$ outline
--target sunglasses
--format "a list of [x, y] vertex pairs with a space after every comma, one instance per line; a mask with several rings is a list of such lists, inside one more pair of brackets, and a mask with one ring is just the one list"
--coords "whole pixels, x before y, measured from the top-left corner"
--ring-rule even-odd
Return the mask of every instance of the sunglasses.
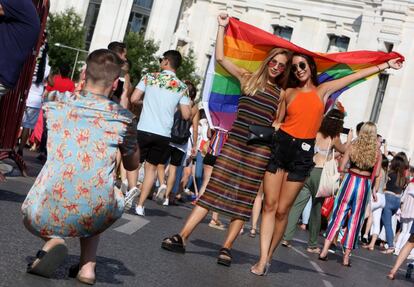
[[297, 64], [293, 64], [291, 69], [293, 73], [296, 73], [299, 69], [297, 68], [300, 68], [300, 70], [305, 70], [307, 66], [308, 65], [304, 62], [300, 62]]
[[159, 63], [161, 64], [163, 60], [167, 59], [163, 57], [162, 57], [160, 58], [159, 59]]
[[268, 66], [271, 68], [276, 67], [277, 70], [281, 72], [285, 70], [286, 66], [286, 65], [282, 63], [277, 61], [277, 60], [272, 59], [272, 60], [268, 62]]

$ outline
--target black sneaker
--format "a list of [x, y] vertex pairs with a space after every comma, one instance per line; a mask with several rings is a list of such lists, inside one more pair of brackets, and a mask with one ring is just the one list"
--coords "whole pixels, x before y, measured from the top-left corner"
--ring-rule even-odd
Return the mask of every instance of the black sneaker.
[[368, 245], [369, 243], [369, 242], [368, 238], [364, 237], [363, 236], [361, 240], [362, 244]]

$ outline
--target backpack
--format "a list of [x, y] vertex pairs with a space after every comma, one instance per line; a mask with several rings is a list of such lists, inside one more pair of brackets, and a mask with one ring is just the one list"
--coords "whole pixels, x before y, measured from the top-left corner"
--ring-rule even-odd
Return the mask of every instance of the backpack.
[[173, 125], [171, 131], [171, 142], [177, 144], [185, 144], [188, 140], [191, 134], [190, 132], [190, 128], [192, 124], [191, 120], [186, 120], [182, 118], [180, 110], [177, 110], [174, 115], [174, 120]]

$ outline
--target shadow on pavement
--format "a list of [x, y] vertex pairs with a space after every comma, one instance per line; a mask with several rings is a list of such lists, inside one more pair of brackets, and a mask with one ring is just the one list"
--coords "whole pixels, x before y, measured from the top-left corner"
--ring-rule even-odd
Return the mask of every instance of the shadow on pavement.
[[[124, 263], [118, 260], [110, 258], [105, 257], [97, 256], [96, 273], [96, 281], [102, 283], [123, 285], [125, 282], [117, 278], [119, 276], [135, 276], [135, 273], [125, 267]], [[73, 255], [68, 255], [64, 262], [56, 271], [52, 279], [55, 280], [77, 280], [68, 277], [69, 268], [73, 265], [78, 264], [80, 259], [79, 256]], [[42, 279], [42, 286], [45, 286], [46, 282], [49, 281], [47, 278], [43, 278], [35, 275], [28, 274], [26, 275], [37, 279], [37, 281]], [[33, 261], [35, 259], [33, 256], [29, 256], [25, 258], [28, 263]]]
[[21, 203], [25, 200], [26, 196], [27, 195], [23, 195], [15, 193], [10, 191], [4, 190], [0, 190], [0, 201], [6, 201], [17, 202]]
[[[320, 273], [313, 268], [307, 268], [296, 265], [291, 264], [273, 259], [272, 264], [269, 271], [275, 273], [277, 268], [277, 273], [290, 273], [293, 271], [307, 272], [314, 273]], [[186, 251], [186, 253], [193, 254], [198, 254], [216, 258], [221, 247], [220, 245], [214, 243], [199, 239], [191, 240], [191, 243], [199, 247], [205, 248], [212, 249], [212, 251]], [[235, 249], [233, 249], [232, 252], [233, 259], [233, 263], [238, 264], [248, 264], [252, 265], [256, 263], [259, 258], [255, 255], [248, 253]], [[328, 273], [323, 273], [327, 276], [337, 278], [341, 278], [334, 274]]]

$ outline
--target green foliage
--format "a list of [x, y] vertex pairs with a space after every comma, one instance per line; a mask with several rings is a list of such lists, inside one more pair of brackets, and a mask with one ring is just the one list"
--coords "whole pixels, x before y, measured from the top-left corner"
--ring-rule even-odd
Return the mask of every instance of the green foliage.
[[[126, 35], [124, 41], [127, 47], [127, 58], [131, 61], [132, 65], [130, 72], [131, 78], [133, 83], [137, 83], [141, 78], [144, 73], [159, 71], [159, 62], [155, 55], [159, 48], [158, 44], [151, 39], [146, 40], [144, 34], [140, 33], [131, 32]], [[184, 56], [182, 64], [177, 73], [178, 78], [182, 80], [189, 80], [197, 86], [201, 80], [199, 76], [195, 74], [195, 56], [193, 50], [190, 50], [188, 56]]]
[[[62, 64], [66, 64], [73, 68], [76, 55], [76, 51], [61, 47], [54, 46], [58, 43], [75, 48], [84, 49], [85, 45], [85, 30], [83, 26], [81, 17], [77, 14], [73, 8], [72, 8], [60, 13], [50, 13], [47, 25], [49, 48], [49, 58], [51, 67], [55, 69]], [[78, 64], [76, 68], [76, 72], [80, 67], [79, 61], [86, 60], [86, 53], [81, 52], [79, 55]]]
[[140, 33], [130, 32], [125, 37], [124, 42], [127, 47], [127, 57], [130, 61], [132, 65], [130, 68], [130, 74], [132, 83], [137, 83], [141, 78], [144, 73], [149, 72], [154, 72], [159, 70], [159, 64], [158, 59], [155, 58], [155, 53], [158, 51], [159, 47], [153, 40], [145, 40], [144, 34]]
[[183, 57], [183, 59], [182, 63], [180, 67], [177, 71], [177, 75], [179, 79], [183, 80], [187, 80], [191, 81], [194, 85], [196, 87], [198, 86], [201, 80], [200, 76], [196, 74], [195, 69], [196, 71], [195, 62], [195, 58], [194, 51], [190, 48], [188, 55]]

